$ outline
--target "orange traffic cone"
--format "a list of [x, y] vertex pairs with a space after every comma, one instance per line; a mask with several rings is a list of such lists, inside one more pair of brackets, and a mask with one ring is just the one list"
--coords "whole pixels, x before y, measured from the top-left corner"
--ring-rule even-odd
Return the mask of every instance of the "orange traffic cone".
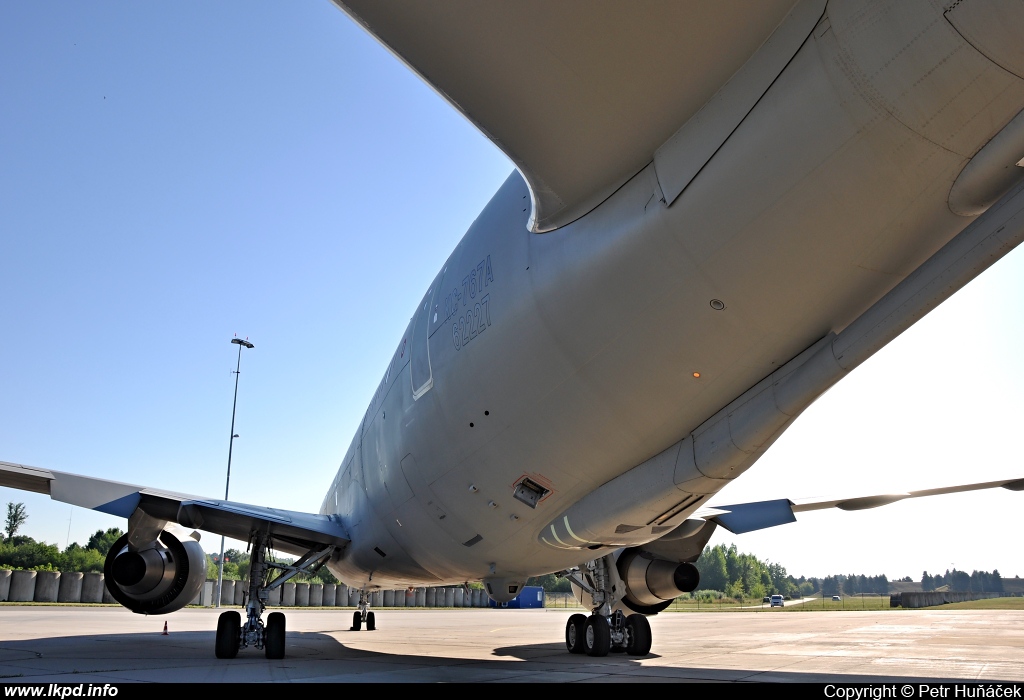
[[169, 635], [167, 622], [165, 621], [163, 629], [162, 636], [167, 636]]

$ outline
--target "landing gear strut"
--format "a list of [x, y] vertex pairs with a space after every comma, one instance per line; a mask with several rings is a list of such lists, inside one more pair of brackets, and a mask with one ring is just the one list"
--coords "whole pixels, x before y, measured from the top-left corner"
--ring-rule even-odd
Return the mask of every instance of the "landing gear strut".
[[625, 594], [625, 586], [619, 576], [611, 555], [606, 556], [587, 563], [582, 568], [567, 571], [562, 574], [591, 597], [593, 606], [591, 615], [573, 614], [567, 621], [565, 636], [567, 650], [571, 653], [602, 657], [611, 652], [622, 652], [635, 656], [644, 656], [650, 652], [652, 641], [651, 629], [647, 618], [640, 614], [625, 615], [615, 607]]
[[365, 622], [367, 632], [376, 630], [375, 623], [375, 616], [374, 612], [368, 610], [369, 606], [369, 592], [363, 589], [360, 593], [358, 608], [353, 614], [353, 623], [350, 629], [352, 631], [360, 631]]
[[[299, 573], [316, 574], [335, 549], [334, 545], [327, 545], [320, 549], [312, 549], [292, 565], [279, 564], [266, 559], [267, 551], [273, 546], [269, 534], [264, 531], [253, 531], [250, 536], [251, 561], [249, 583], [249, 588], [245, 596], [246, 621], [242, 625], [240, 612], [233, 610], [226, 611], [220, 615], [216, 634], [215, 653], [217, 658], [233, 659], [240, 649], [249, 646], [264, 650], [267, 659], [282, 659], [285, 655], [286, 624], [284, 614], [279, 612], [269, 613], [265, 626], [261, 618], [269, 597], [269, 591], [280, 586]], [[268, 580], [273, 569], [282, 572], [272, 580]]]

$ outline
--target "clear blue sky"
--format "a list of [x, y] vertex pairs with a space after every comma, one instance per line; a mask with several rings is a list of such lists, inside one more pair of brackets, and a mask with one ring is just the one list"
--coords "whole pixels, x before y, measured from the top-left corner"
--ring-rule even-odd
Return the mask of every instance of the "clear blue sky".
[[[298, 3], [0, 3], [0, 459], [211, 496], [223, 494], [237, 333], [257, 345], [243, 354], [231, 497], [242, 501], [315, 512], [419, 297], [472, 220], [512, 169], [508, 160], [435, 93], [326, 0]], [[823, 397], [721, 501], [864, 493], [1024, 475], [1018, 444], [1024, 417], [1020, 348], [1024, 339], [1024, 257], [1019, 250]], [[998, 493], [940, 498], [863, 513], [808, 514], [798, 523], [756, 535], [715, 537], [806, 575], [856, 572], [919, 576], [922, 569], [983, 568], [1024, 575], [1024, 555], [1016, 545], [1024, 520], [1024, 494]], [[83, 542], [93, 530], [123, 521], [1, 488], [0, 503], [24, 501], [30, 510], [26, 533], [64, 546], [68, 537]], [[214, 552], [220, 540], [208, 535], [202, 544]]]

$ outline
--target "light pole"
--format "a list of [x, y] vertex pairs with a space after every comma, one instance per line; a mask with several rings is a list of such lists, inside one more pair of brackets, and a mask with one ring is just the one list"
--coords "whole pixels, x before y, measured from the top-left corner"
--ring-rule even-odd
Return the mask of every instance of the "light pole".
[[[238, 378], [240, 373], [240, 362], [241, 352], [243, 347], [251, 349], [255, 346], [247, 340], [243, 340], [235, 337], [230, 342], [238, 345], [238, 357], [236, 365], [234, 394], [231, 424], [225, 493], [225, 501], [229, 498], [230, 475], [233, 441], [238, 435], [234, 433], [235, 418], [237, 403]], [[224, 561], [225, 538], [222, 534], [218, 571], [218, 579], [216, 591], [215, 607], [219, 608], [221, 604]]]

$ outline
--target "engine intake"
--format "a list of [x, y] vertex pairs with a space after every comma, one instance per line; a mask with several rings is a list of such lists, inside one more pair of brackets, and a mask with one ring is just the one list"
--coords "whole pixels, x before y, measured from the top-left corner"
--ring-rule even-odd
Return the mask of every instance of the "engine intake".
[[106, 586], [114, 599], [133, 612], [141, 614], [163, 614], [175, 611], [190, 603], [199, 592], [206, 578], [206, 557], [198, 542], [188, 537], [180, 539], [168, 531], [163, 531], [153, 545], [147, 548], [133, 551], [128, 547], [128, 535], [122, 536], [111, 548], [107, 555], [104, 568]]
[[631, 549], [623, 552], [617, 560], [618, 573], [626, 586], [626, 594], [622, 601], [625, 606], [638, 613], [653, 614], [665, 609], [681, 593], [694, 591], [699, 584], [699, 572], [693, 564], [676, 562], [658, 558], [651, 554], [638, 549]]

